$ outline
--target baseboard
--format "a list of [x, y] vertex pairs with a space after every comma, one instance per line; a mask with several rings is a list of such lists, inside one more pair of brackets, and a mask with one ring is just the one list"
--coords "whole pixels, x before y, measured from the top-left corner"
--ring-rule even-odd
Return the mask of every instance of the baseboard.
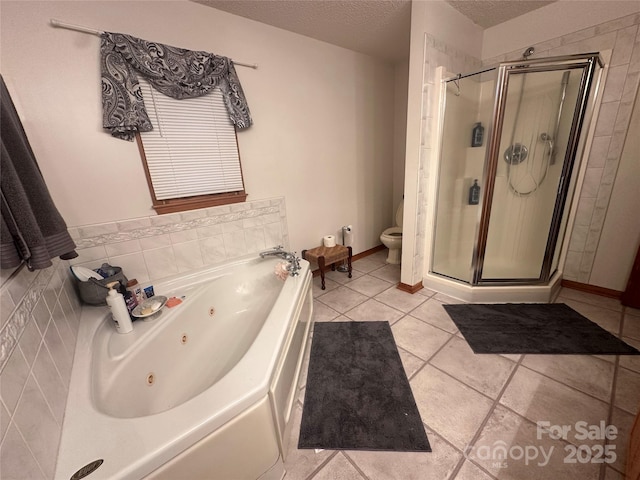
[[601, 296], [618, 299], [622, 296], [622, 292], [615, 290], [597, 286], [582, 283], [564, 279], [561, 279], [561, 286], [567, 288]]
[[377, 246], [352, 256], [352, 261], [355, 261], [361, 259], [378, 252], [386, 249], [384, 248], [387, 248], [383, 245], [379, 245]]
[[420, 282], [412, 286], [412, 285], [405, 284], [401, 282], [397, 285], [397, 289], [406, 292], [413, 294], [424, 288], [421, 280]]

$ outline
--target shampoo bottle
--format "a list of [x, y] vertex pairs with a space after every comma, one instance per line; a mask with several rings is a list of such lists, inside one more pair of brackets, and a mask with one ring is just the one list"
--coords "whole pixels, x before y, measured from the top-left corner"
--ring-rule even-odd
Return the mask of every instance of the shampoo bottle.
[[472, 131], [472, 139], [471, 146], [474, 147], [479, 147], [483, 145], [484, 128], [481, 123], [482, 122], [477, 122], [474, 127]]
[[119, 282], [112, 282], [106, 285], [109, 289], [106, 301], [111, 311], [117, 333], [124, 334], [131, 332], [133, 328], [130, 316], [123, 295], [113, 288], [119, 284]]
[[479, 181], [475, 178], [474, 183], [470, 188], [469, 193], [469, 205], [477, 205], [479, 204], [480, 194], [480, 187], [477, 182]]

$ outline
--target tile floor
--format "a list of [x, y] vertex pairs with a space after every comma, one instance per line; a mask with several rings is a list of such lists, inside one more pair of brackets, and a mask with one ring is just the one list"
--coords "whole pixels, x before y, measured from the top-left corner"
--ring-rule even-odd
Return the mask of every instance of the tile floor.
[[[399, 266], [386, 265], [383, 251], [354, 262], [352, 280], [345, 273], [331, 272], [327, 275], [326, 290], [320, 290], [320, 278], [314, 278], [314, 318], [316, 322], [384, 320], [389, 321], [432, 448], [432, 453], [358, 451], [298, 450], [297, 445], [306, 374], [304, 369], [286, 461], [286, 480], [363, 480], [409, 479], [432, 480], [544, 479], [623, 480], [629, 432], [639, 407], [640, 391], [640, 356], [526, 355], [475, 355], [441, 306], [458, 300], [424, 289], [412, 295], [395, 288], [400, 276]], [[632, 345], [640, 348], [640, 311], [623, 307], [618, 301], [563, 288], [557, 301], [565, 303]], [[602, 440], [601, 422], [618, 430], [614, 438]], [[569, 426], [565, 434], [552, 435], [563, 426]], [[538, 427], [538, 422], [548, 422], [549, 428]]]

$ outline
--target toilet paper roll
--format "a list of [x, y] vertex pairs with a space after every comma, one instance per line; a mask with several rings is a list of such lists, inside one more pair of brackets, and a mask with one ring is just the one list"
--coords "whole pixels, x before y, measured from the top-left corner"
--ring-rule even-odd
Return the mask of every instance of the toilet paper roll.
[[323, 237], [323, 243], [325, 247], [333, 247], [336, 245], [335, 236], [333, 235], [327, 235]]

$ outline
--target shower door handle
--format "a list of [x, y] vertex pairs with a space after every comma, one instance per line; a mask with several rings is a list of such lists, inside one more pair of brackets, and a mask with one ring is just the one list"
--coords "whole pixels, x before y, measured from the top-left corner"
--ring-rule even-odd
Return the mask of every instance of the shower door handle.
[[558, 196], [559, 195], [561, 194], [564, 182], [565, 177], [566, 176], [562, 175], [559, 180], [559, 184], [557, 192]]

